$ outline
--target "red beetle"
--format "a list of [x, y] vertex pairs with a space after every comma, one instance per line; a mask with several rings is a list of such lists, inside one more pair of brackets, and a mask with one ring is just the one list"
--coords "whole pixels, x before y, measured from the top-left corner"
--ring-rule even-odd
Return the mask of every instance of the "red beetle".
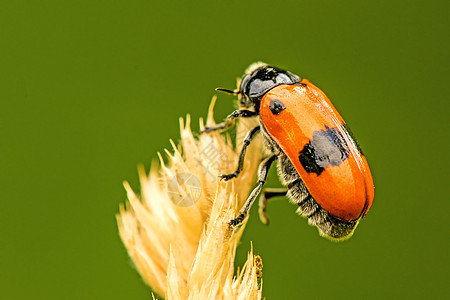
[[260, 218], [265, 223], [269, 223], [264, 211], [268, 199], [286, 195], [299, 206], [298, 211], [308, 218], [310, 224], [317, 226], [321, 235], [334, 239], [343, 239], [351, 236], [360, 219], [364, 217], [372, 204], [374, 193], [373, 181], [367, 161], [350, 129], [324, 93], [307, 80], [279, 68], [259, 63], [251, 66], [242, 80], [239, 89], [234, 91], [223, 89], [218, 90], [239, 95], [241, 110], [237, 110], [227, 117], [226, 121], [213, 127], [207, 127], [204, 132], [226, 129], [233, 124], [235, 119], [241, 117], [259, 117], [260, 125], [251, 130], [245, 138], [241, 152], [237, 170], [231, 174], [221, 175], [221, 179], [228, 180], [238, 176], [242, 169], [246, 150], [252, 139], [258, 132], [262, 132], [266, 145], [273, 154], [263, 160], [261, 164], [258, 184], [249, 197], [237, 218], [230, 221], [230, 225], [235, 226], [242, 222], [254, 201], [260, 193], [266, 179], [269, 168], [274, 161], [278, 160], [281, 181], [288, 189], [265, 189], [260, 199]]

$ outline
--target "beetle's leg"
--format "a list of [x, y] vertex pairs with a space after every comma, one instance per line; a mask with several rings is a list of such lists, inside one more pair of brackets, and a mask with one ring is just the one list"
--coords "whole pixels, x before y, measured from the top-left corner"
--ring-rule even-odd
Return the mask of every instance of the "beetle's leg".
[[236, 118], [242, 117], [244, 118], [249, 117], [253, 117], [258, 115], [256, 112], [248, 110], [236, 110], [228, 116], [225, 120], [225, 121], [216, 125], [209, 127], [205, 127], [205, 129], [199, 133], [207, 133], [218, 130], [224, 130], [230, 127], [234, 124]]
[[227, 181], [238, 176], [242, 170], [243, 168], [246, 151], [247, 148], [250, 144], [255, 135], [260, 131], [260, 126], [257, 126], [247, 133], [246, 137], [244, 139], [242, 148], [240, 153], [237, 170], [230, 174], [227, 174], [221, 175], [218, 177], [224, 180]]
[[261, 222], [267, 225], [269, 224], [269, 220], [266, 214], [266, 208], [268, 200], [278, 197], [283, 197], [287, 195], [288, 189], [284, 188], [277, 189], [275, 188], [267, 188], [262, 191], [262, 192], [261, 196], [259, 200], [259, 215]]
[[258, 185], [254, 188], [252, 192], [246, 201], [243, 208], [238, 216], [234, 219], [228, 223], [232, 226], [240, 225], [248, 213], [251, 206], [259, 194], [265, 182], [267, 177], [268, 171], [271, 165], [277, 157], [274, 155], [269, 157], [262, 161], [260, 165], [259, 176], [259, 180]]

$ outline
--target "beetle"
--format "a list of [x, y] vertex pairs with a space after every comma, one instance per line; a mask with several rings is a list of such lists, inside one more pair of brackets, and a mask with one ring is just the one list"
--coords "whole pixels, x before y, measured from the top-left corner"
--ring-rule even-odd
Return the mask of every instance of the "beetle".
[[[348, 126], [325, 94], [309, 81], [285, 70], [262, 63], [255, 63], [248, 68], [242, 79], [238, 91], [220, 88], [216, 90], [238, 95], [241, 109], [235, 111], [228, 116], [224, 122], [204, 129], [202, 134], [218, 130], [222, 131], [233, 125], [237, 118], [259, 117], [259, 125], [249, 131], [244, 140], [240, 154], [237, 169], [232, 173], [218, 176], [225, 181], [238, 177], [243, 168], [246, 150], [255, 136], [260, 132], [263, 136], [265, 144], [271, 154], [261, 162], [258, 183], [246, 201], [238, 216], [229, 223], [233, 227], [239, 225], [246, 217], [251, 206], [260, 193], [259, 212], [262, 222], [268, 224], [269, 221], [265, 213], [268, 200], [275, 197], [286, 196], [294, 203], [298, 205], [298, 212], [308, 218], [308, 223], [317, 227], [321, 235], [334, 240], [346, 239], [352, 235], [360, 219], [364, 218], [373, 201], [374, 195], [373, 179], [366, 158]], [[278, 160], [278, 174], [285, 189], [263, 189], [270, 166]]]

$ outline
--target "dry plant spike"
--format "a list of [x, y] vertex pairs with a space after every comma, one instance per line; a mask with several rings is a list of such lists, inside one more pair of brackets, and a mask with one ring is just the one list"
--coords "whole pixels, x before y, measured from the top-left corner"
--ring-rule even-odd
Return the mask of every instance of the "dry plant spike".
[[[219, 133], [202, 134], [195, 138], [190, 128], [190, 115], [180, 121], [181, 142], [178, 146], [170, 139], [172, 150], [165, 150], [166, 159], [159, 152], [160, 167], [154, 162], [147, 177], [141, 165], [139, 171], [141, 190], [138, 196], [125, 181], [124, 185], [127, 193], [126, 206], [121, 206], [117, 217], [120, 236], [138, 272], [155, 293], [167, 299], [262, 299], [261, 269], [260, 256], [253, 256], [253, 246], [248, 257], [241, 271], [234, 275], [234, 261], [236, 249], [246, 223], [246, 219], [239, 230], [233, 230], [228, 223], [231, 219], [235, 218], [252, 189], [257, 175], [258, 165], [262, 158], [262, 141], [259, 137], [250, 145], [243, 171], [239, 177], [229, 182], [218, 181], [218, 175], [229, 172], [236, 168], [239, 154], [228, 139]], [[240, 120], [236, 126], [236, 145], [241, 144], [246, 132], [258, 124], [256, 120]], [[214, 125], [213, 111], [215, 100], [215, 96], [211, 103], [206, 121], [207, 126]], [[200, 131], [206, 126], [201, 118]]]

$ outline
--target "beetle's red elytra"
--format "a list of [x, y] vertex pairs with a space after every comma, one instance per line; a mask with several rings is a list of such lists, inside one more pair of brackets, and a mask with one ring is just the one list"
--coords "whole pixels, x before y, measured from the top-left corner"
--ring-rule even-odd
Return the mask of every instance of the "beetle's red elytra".
[[241, 117], [259, 117], [260, 125], [250, 131], [245, 138], [236, 172], [219, 176], [226, 181], [238, 176], [243, 167], [246, 149], [255, 135], [261, 131], [265, 144], [272, 154], [261, 162], [259, 181], [237, 218], [230, 221], [230, 225], [235, 226], [243, 221], [254, 201], [260, 193], [265, 182], [269, 168], [274, 161], [278, 161], [280, 180], [288, 189], [264, 189], [260, 198], [260, 218], [265, 223], [269, 223], [265, 211], [267, 201], [273, 197], [287, 196], [299, 206], [298, 212], [307, 217], [310, 224], [317, 226], [321, 235], [334, 240], [345, 239], [352, 235], [360, 219], [364, 218], [373, 202], [374, 188], [372, 176], [366, 159], [348, 126], [325, 94], [310, 82], [288, 71], [261, 63], [250, 65], [240, 84], [239, 90], [232, 91], [224, 89], [219, 90], [238, 95], [242, 109], [234, 111], [224, 122], [212, 127], [207, 127], [202, 133], [206, 133], [216, 130], [223, 130], [234, 124], [235, 119]]

